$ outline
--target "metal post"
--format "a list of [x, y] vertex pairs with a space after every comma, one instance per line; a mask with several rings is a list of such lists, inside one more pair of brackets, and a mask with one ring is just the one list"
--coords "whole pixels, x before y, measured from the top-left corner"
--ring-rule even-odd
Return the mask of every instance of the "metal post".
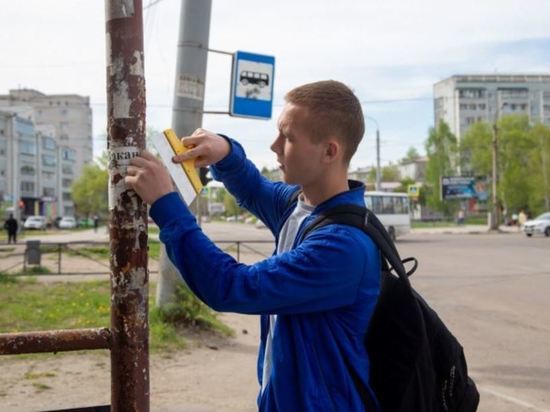
[[109, 170], [109, 221], [111, 256], [111, 332], [112, 338], [111, 361], [111, 383], [112, 387], [111, 404], [112, 411], [149, 411], [148, 307], [147, 206], [134, 191], [126, 186], [124, 179], [129, 161], [145, 148], [145, 89], [143, 39], [142, 0], [106, 0], [107, 95]]
[[58, 274], [61, 274], [61, 268], [62, 250], [62, 244], [60, 243], [58, 243]]
[[[204, 105], [204, 92], [205, 88], [211, 7], [211, 0], [182, 0], [181, 5], [178, 50], [172, 120], [172, 127], [178, 136], [184, 136], [189, 135], [202, 125], [202, 117]], [[181, 281], [180, 275], [169, 260], [163, 245], [161, 244], [160, 256], [159, 279], [157, 290], [156, 305], [160, 307], [174, 300], [176, 287]], [[200, 225], [200, 194], [195, 202]]]
[[377, 124], [376, 137], [376, 152], [377, 156], [376, 177], [376, 190], [379, 191], [381, 190], [381, 177], [380, 156], [380, 137], [378, 125]]
[[492, 149], [492, 213], [490, 225], [490, 230], [498, 230], [499, 224], [499, 208], [497, 190], [497, 182], [498, 176], [497, 172], [498, 162], [498, 127], [496, 121], [493, 126]]

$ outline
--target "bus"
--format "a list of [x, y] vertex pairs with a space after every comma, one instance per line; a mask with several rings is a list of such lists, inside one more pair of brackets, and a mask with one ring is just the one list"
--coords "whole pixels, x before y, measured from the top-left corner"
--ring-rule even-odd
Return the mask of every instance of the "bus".
[[371, 191], [365, 193], [365, 203], [368, 209], [375, 213], [375, 214], [385, 227], [393, 241], [399, 236], [410, 232], [411, 226], [411, 220], [409, 212], [409, 200], [407, 194], [403, 193], [396, 193]]

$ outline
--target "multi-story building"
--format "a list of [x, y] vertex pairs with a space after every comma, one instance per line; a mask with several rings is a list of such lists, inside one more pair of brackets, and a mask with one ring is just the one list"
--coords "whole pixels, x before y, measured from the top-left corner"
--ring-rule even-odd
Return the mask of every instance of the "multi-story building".
[[492, 123], [502, 116], [513, 114], [520, 114], [527, 115], [532, 123], [550, 124], [550, 74], [519, 74], [513, 75], [494, 74], [490, 75], [456, 75], [434, 84], [434, 100], [435, 120], [436, 124], [442, 120], [448, 124], [452, 133], [460, 139], [471, 124], [481, 121]]
[[16, 107], [24, 106], [33, 108], [30, 119], [38, 126], [43, 125], [52, 125], [55, 132], [52, 137], [57, 145], [72, 149], [74, 153], [73, 177], [78, 178], [84, 165], [93, 161], [92, 114], [88, 97], [72, 94], [48, 95], [32, 89], [10, 90], [8, 95], [0, 95], [0, 109], [12, 110]]
[[19, 218], [31, 215], [44, 215], [52, 220], [59, 215], [74, 215], [74, 206], [70, 194], [70, 188], [72, 184], [76, 156], [73, 148], [58, 144], [55, 138], [55, 128], [51, 125], [36, 126], [32, 120], [32, 108], [17, 107], [17, 110], [0, 110], [0, 201], [3, 209], [12, 213]]

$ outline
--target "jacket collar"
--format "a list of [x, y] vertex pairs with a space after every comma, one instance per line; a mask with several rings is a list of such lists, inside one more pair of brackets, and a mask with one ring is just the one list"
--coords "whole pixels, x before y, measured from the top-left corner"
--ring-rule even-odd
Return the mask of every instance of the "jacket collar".
[[313, 214], [317, 214], [323, 211], [331, 208], [338, 205], [347, 204], [354, 204], [364, 206], [364, 193], [366, 189], [365, 185], [361, 182], [353, 180], [348, 180], [349, 190], [340, 193], [326, 200], [320, 204], [314, 209]]

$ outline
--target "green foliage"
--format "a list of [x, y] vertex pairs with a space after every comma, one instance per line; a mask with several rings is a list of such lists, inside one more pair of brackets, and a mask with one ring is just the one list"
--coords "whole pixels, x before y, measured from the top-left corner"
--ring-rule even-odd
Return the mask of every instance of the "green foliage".
[[[41, 283], [13, 278], [0, 273], [0, 333], [37, 330], [63, 329], [97, 327], [108, 327], [110, 323], [110, 285], [108, 281], [57, 283]], [[190, 326], [220, 332], [226, 336], [232, 335], [233, 331], [216, 318], [215, 313], [201, 303], [189, 292], [179, 291], [178, 296], [182, 301], [164, 314], [149, 304], [149, 320], [151, 349], [156, 350], [176, 349], [184, 347], [185, 341], [177, 329], [181, 326]], [[154, 291], [151, 287], [149, 300], [153, 299]]]
[[108, 199], [108, 171], [105, 167], [98, 164], [91, 164], [84, 166], [81, 177], [72, 184], [72, 197], [75, 203], [77, 211], [81, 215], [90, 215], [94, 214], [107, 215]]
[[[381, 167], [381, 181], [386, 182], [394, 182], [399, 181], [400, 176], [398, 166], [390, 164], [389, 165]], [[368, 183], [374, 183], [376, 180], [376, 168], [374, 168], [369, 171], [367, 178]]]
[[242, 213], [243, 213], [243, 209], [239, 207], [237, 203], [235, 198], [228, 192], [226, 191], [224, 195], [223, 201], [225, 209], [225, 214], [228, 216], [236, 216]]
[[442, 176], [453, 176], [457, 167], [458, 151], [457, 139], [451, 132], [448, 125], [444, 122], [440, 122], [435, 128], [431, 128], [429, 132], [429, 136], [425, 144], [428, 161], [426, 168], [426, 182], [430, 188], [429, 194], [426, 192], [426, 202], [432, 209], [440, 211], [447, 215], [452, 215], [457, 207], [456, 202], [441, 201], [441, 189], [440, 180]]
[[218, 320], [214, 312], [210, 309], [193, 294], [185, 284], [178, 284], [176, 290], [174, 303], [170, 303], [160, 308], [156, 309], [156, 315], [164, 322], [173, 325], [179, 325], [196, 327], [200, 329], [209, 329], [218, 331], [227, 336], [233, 335], [233, 331], [228, 327]]
[[409, 185], [411, 185], [415, 184], [415, 180], [410, 178], [406, 178], [400, 181], [401, 185], [394, 190], [396, 192], [407, 193]]
[[41, 266], [28, 266], [23, 272], [23, 270], [16, 275], [27, 275], [25, 276], [32, 275], [48, 274], [52, 272], [47, 267]]
[[[526, 208], [534, 215], [550, 208], [550, 127], [540, 124], [530, 125], [527, 116], [512, 115], [501, 118], [497, 123], [498, 149], [498, 196], [502, 205], [510, 214]], [[486, 123], [478, 123], [471, 126], [463, 138], [461, 148], [463, 170], [473, 175], [492, 177], [492, 150], [493, 126]]]
[[408, 150], [405, 157], [403, 158], [401, 162], [404, 163], [404, 162], [414, 160], [420, 157], [420, 155], [418, 151], [415, 147], [411, 146]]

